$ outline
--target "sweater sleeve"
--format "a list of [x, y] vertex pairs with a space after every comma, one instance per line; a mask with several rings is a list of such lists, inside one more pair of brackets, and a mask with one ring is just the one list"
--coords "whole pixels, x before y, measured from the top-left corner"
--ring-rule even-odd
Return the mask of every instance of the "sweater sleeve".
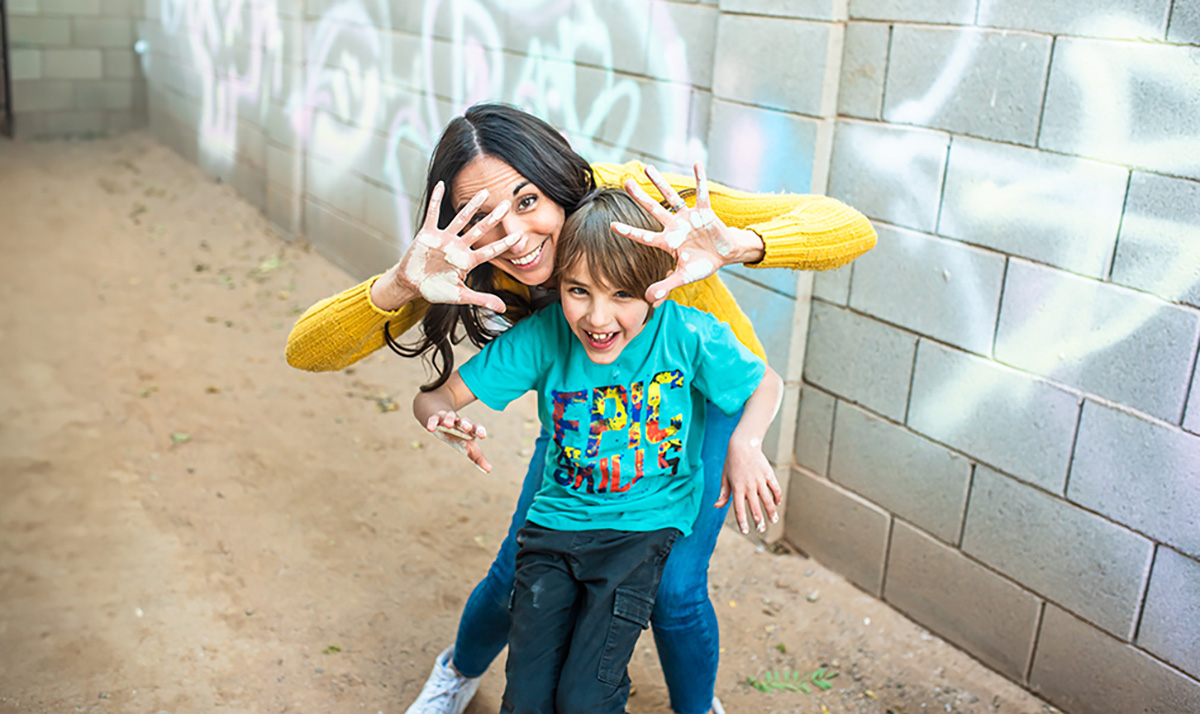
[[[835, 199], [818, 195], [786, 194], [757, 194], [740, 191], [709, 181], [712, 209], [728, 226], [752, 230], [764, 239], [765, 255], [761, 261], [747, 265], [752, 268], [788, 268], [810, 270], [827, 270], [843, 266], [870, 250], [876, 244], [876, 233], [869, 221], [861, 212]], [[646, 176], [642, 162], [632, 161], [622, 165], [594, 164], [593, 171], [599, 183], [621, 185], [627, 179], [633, 179], [653, 197], [660, 198], [660, 194]], [[695, 178], [667, 173], [665, 177], [690, 206], [695, 204]]]
[[287, 363], [294, 367], [310, 371], [333, 371], [342, 369], [360, 360], [385, 344], [382, 332], [383, 326], [390, 320], [390, 335], [398, 337], [418, 322], [425, 313], [428, 304], [423, 299], [415, 299], [395, 311], [384, 311], [373, 305], [369, 296], [371, 287], [378, 275], [338, 294], [320, 301], [312, 306], [298, 319], [287, 340], [286, 353]]

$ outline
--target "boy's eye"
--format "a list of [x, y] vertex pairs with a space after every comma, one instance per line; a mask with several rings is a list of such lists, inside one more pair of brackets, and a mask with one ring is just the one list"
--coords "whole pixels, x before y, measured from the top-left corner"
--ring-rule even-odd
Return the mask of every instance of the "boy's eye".
[[577, 286], [572, 286], [567, 289], [567, 291], [570, 295], [577, 296], [586, 296], [588, 292], [584, 288]]
[[634, 296], [632, 294], [624, 290], [619, 290], [614, 293], [614, 296], [619, 299], [630, 299]]

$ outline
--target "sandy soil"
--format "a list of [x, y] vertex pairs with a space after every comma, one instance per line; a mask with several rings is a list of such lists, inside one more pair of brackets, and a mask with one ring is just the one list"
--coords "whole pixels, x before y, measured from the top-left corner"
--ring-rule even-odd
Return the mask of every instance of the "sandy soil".
[[[420, 689], [435, 655], [451, 641], [464, 599], [485, 571], [506, 527], [536, 427], [532, 401], [523, 400], [502, 417], [475, 410], [490, 430], [494, 474], [485, 476], [419, 429], [409, 415], [408, 400], [425, 373], [418, 364], [381, 353], [340, 374], [310, 374], [290, 369], [282, 359], [286, 334], [303, 307], [354, 282], [322, 257], [272, 234], [254, 209], [144, 134], [88, 143], [15, 143], [0, 139], [0, 411], [0, 712], [402, 712]], [[798, 555], [771, 554], [727, 529], [714, 556], [712, 592], [721, 620], [724, 647], [718, 691], [729, 712], [1041, 712], [1044, 704], [817, 564]], [[669, 712], [651, 637], [643, 638], [632, 665], [635, 713]], [[763, 693], [743, 683], [772, 669], [814, 670], [823, 667], [839, 673], [830, 691]], [[496, 712], [504, 682], [500, 663], [488, 673], [470, 713]]]

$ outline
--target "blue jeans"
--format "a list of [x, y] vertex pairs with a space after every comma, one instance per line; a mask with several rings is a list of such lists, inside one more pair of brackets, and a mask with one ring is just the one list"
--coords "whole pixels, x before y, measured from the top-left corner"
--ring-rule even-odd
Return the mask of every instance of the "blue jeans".
[[[711, 505], [718, 499], [729, 438], [742, 415], [726, 416], [709, 402], [702, 451], [704, 480], [700, 511], [690, 536], [677, 540], [665, 566], [651, 621], [673, 711], [679, 714], [701, 714], [711, 710], [719, 655], [719, 636], [716, 615], [708, 595], [707, 569], [729, 504], [719, 510]], [[525, 525], [526, 513], [542, 480], [542, 467], [549, 438], [545, 431], [539, 436], [508, 533], [486, 577], [477, 585], [464, 607], [456, 639], [453, 666], [462, 676], [481, 676], [507, 643], [511, 621], [508, 605], [514, 582], [517, 531]]]

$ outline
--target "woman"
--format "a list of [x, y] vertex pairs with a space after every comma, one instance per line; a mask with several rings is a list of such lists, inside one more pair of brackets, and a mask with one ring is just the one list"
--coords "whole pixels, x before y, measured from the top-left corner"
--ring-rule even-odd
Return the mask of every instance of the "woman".
[[[827, 270], [847, 263], [875, 245], [875, 232], [862, 214], [834, 200], [818, 196], [748, 194], [717, 186], [710, 197], [702, 168], [697, 164], [694, 206], [688, 206], [675, 190], [686, 182], [676, 177], [674, 185], [652, 168], [637, 163], [589, 166], [551, 126], [512, 107], [495, 105], [475, 105], [447, 126], [430, 161], [425, 198], [426, 220], [405, 255], [391, 270], [314, 305], [300, 318], [288, 339], [288, 363], [307, 370], [336, 370], [348, 366], [387, 343], [409, 357], [427, 353], [438, 372], [437, 386], [453, 369], [452, 340], [457, 341], [459, 324], [476, 345], [485, 343], [495, 335], [493, 312], [515, 322], [550, 295], [545, 284], [553, 272], [556, 240], [566, 217], [596, 184], [621, 184], [665, 226], [657, 235], [614, 225], [632, 238], [644, 240], [675, 255], [677, 269], [664, 280], [649, 287], [646, 298], [655, 304], [666, 298], [710, 312], [731, 326], [736, 336], [760, 357], [765, 355], [749, 321], [714, 272], [726, 264]], [[761, 531], [779, 496], [773, 476], [751, 476], [742, 463], [726, 462], [727, 444], [736, 421], [710, 406], [703, 450], [705, 468], [704, 501], [720, 507], [704, 508], [690, 536], [678, 542], [667, 563], [651, 621], [674, 711], [683, 714], [721, 711], [713, 695], [719, 650], [716, 616], [707, 594], [707, 567], [730, 499], [742, 531], [748, 532], [746, 507]], [[506, 644], [509, 621], [507, 603], [513, 580], [515, 539], [537, 485], [547, 441], [545, 433], [538, 439], [509, 533], [487, 575], [467, 601], [454, 645], [443, 652], [411, 713], [462, 712], [478, 686], [478, 679]], [[422, 336], [412, 348], [395, 347], [392, 339], [422, 321]], [[653, 186], [670, 207], [665, 209], [645, 191]]]

